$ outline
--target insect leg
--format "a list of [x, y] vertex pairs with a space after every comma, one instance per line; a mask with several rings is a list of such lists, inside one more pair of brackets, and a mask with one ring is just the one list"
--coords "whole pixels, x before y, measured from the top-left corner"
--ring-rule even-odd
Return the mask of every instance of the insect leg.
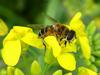
[[66, 48], [67, 41], [64, 42]]
[[60, 40], [61, 42], [63, 38], [60, 38]]
[[45, 52], [46, 50], [46, 41], [45, 43], [44, 38], [42, 41], [45, 48]]

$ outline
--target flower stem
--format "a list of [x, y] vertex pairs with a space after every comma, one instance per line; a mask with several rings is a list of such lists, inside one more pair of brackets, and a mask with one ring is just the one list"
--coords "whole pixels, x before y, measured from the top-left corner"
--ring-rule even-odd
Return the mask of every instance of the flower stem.
[[45, 65], [43, 71], [43, 75], [46, 75], [47, 69], [48, 71], [48, 66], [50, 65], [46, 64]]

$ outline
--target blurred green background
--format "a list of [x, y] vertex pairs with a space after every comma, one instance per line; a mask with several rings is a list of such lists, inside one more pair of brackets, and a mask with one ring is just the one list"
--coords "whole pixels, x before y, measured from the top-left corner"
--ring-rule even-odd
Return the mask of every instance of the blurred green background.
[[93, 19], [97, 21], [97, 26], [100, 28], [100, 0], [77, 0], [79, 1], [75, 0], [0, 0], [0, 18], [2, 18], [9, 26], [9, 28], [13, 26], [14, 25], [19, 25], [36, 24], [42, 24], [46, 25], [49, 24], [54, 24], [53, 22], [48, 19], [47, 15], [53, 18], [58, 21], [58, 22], [63, 23], [69, 22], [71, 18], [77, 11], [81, 11], [83, 15], [83, 19], [86, 24], [88, 24], [92, 19], [93, 21]]
[[[7, 23], [9, 30], [15, 25], [27, 26], [29, 24], [41, 24], [47, 26], [45, 25], [50, 25], [55, 23], [49, 19], [48, 16], [49, 16], [61, 23], [68, 24], [71, 19], [78, 11], [82, 12], [82, 18], [85, 24], [86, 25], [87, 25], [93, 20], [95, 20], [97, 29], [95, 30], [98, 32], [100, 32], [100, 0], [0, 0], [0, 18], [4, 20], [5, 22], [6, 23]], [[25, 56], [24, 58], [24, 62], [26, 63], [22, 64], [24, 63], [19, 64], [20, 68], [23, 69], [25, 69], [22, 67], [26, 65], [27, 67], [31, 66], [26, 64], [30, 62], [30, 65], [33, 59], [34, 59], [33, 56], [27, 54], [26, 58]], [[4, 67], [5, 66], [2, 60], [0, 60], [0, 68]], [[26, 72], [26, 75], [28, 75], [27, 72], [28, 68], [23, 72]], [[4, 37], [0, 37], [0, 41], [2, 41]], [[2, 42], [0, 42], [0, 47], [2, 47]], [[31, 56], [29, 59], [28, 56]], [[1, 56], [0, 59], [2, 59]]]

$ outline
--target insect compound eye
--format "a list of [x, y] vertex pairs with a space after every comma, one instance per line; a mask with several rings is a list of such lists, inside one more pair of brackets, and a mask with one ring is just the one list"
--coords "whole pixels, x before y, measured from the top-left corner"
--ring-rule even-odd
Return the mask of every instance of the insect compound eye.
[[75, 31], [71, 30], [70, 29], [70, 34], [71, 34], [75, 35]]
[[67, 37], [67, 40], [70, 40], [68, 41], [72, 40], [75, 35], [75, 31], [71, 30], [68, 32], [66, 39]]

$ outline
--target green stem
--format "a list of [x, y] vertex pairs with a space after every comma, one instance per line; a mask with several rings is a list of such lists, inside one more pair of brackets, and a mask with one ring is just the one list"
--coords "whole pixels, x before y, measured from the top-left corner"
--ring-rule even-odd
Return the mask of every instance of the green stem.
[[45, 66], [43, 70], [43, 75], [47, 75], [45, 74], [47, 73], [49, 69], [53, 64], [45, 64]]
[[8, 66], [7, 69], [7, 75], [14, 75], [14, 67], [10, 66]]
[[48, 71], [48, 66], [50, 65], [46, 64], [45, 65], [43, 71], [43, 75], [46, 75], [47, 69]]

